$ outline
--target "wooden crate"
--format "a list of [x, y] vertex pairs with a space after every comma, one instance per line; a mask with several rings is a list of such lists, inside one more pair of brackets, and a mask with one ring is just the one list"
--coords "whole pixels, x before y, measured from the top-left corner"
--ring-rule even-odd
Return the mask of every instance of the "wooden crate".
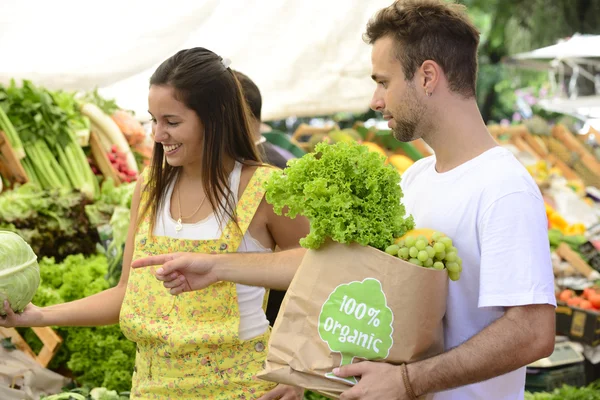
[[10, 144], [6, 135], [3, 131], [0, 131], [0, 173], [9, 183], [9, 188], [12, 188], [16, 184], [23, 184], [29, 181], [28, 177], [19, 159]]
[[560, 141], [567, 149], [576, 154], [576, 161], [580, 161], [582, 165], [594, 175], [600, 177], [600, 163], [588, 150], [583, 143], [581, 143], [563, 124], [557, 124], [552, 129], [552, 136]]
[[47, 366], [58, 351], [63, 341], [63, 340], [51, 327], [37, 327], [31, 328], [44, 345], [37, 355], [26, 342], [16, 329], [12, 328], [6, 328], [0, 327], [0, 337], [5, 338], [11, 338], [12, 343], [19, 349], [30, 356], [43, 367], [47, 367]]
[[117, 171], [115, 169], [110, 162], [107, 155], [103, 149], [97, 134], [93, 130], [90, 134], [89, 142], [93, 158], [100, 171], [105, 178], [112, 178], [115, 186], [118, 186], [122, 183]]
[[339, 126], [335, 125], [327, 126], [322, 128], [318, 127], [311, 127], [310, 125], [302, 123], [296, 130], [293, 134], [291, 138], [291, 142], [298, 147], [307, 152], [311, 151], [307, 142], [313, 135], [318, 134], [326, 134], [330, 132], [335, 129], [339, 129]]

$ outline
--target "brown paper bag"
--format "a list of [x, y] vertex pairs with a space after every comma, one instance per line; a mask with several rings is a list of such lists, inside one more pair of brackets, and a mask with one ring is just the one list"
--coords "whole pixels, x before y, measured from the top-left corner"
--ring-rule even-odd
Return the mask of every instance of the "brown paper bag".
[[335, 367], [363, 360], [384, 361], [395, 364], [408, 363], [436, 355], [443, 351], [443, 331], [442, 320], [445, 313], [448, 284], [447, 272], [416, 266], [373, 248], [356, 244], [345, 245], [330, 241], [319, 250], [307, 252], [286, 294], [271, 335], [265, 367], [258, 377], [265, 380], [299, 386], [335, 399], [357, 381], [353, 378], [340, 380], [331, 373]]

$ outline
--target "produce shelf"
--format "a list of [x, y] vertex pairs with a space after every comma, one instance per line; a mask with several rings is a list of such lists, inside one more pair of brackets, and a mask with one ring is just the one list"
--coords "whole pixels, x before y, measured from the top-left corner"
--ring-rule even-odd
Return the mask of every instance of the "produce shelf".
[[25, 171], [19, 159], [12, 148], [5, 133], [0, 130], [0, 174], [11, 184], [10, 188], [16, 184], [23, 184], [28, 182], [29, 180]]
[[32, 357], [39, 364], [44, 367], [48, 365], [58, 351], [63, 341], [63, 340], [51, 327], [37, 327], [31, 328], [33, 331], [43, 344], [42, 348], [37, 355], [26, 342], [16, 329], [12, 328], [6, 328], [0, 327], [0, 337], [5, 338], [10, 338], [15, 347]]
[[122, 182], [117, 172], [114, 168], [110, 162], [107, 155], [104, 151], [97, 134], [93, 130], [90, 134], [89, 142], [93, 158], [100, 171], [105, 178], [112, 178], [114, 182], [115, 186], [119, 186]]

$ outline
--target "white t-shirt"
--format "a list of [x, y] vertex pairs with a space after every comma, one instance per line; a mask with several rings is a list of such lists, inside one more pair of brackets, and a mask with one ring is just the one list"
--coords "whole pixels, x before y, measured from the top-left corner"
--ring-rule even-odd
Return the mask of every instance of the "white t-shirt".
[[[537, 186], [526, 170], [509, 151], [501, 147], [496, 147], [445, 173], [435, 171], [435, 155], [418, 161], [403, 174], [401, 185], [407, 212], [414, 216], [416, 227], [429, 228], [440, 231], [451, 237], [463, 262], [463, 270], [459, 281], [450, 281], [444, 325], [446, 350], [459, 346], [504, 314], [504, 307], [532, 304], [551, 304], [556, 306], [553, 275], [547, 231], [547, 220], [542, 196]], [[524, 367], [507, 374], [487, 381], [435, 394], [434, 400], [520, 400], [524, 398], [525, 371]]]

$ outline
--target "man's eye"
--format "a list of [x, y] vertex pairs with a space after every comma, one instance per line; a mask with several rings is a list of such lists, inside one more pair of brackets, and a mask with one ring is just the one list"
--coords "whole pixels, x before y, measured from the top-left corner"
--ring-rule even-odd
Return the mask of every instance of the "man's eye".
[[387, 82], [379, 82], [379, 83], [383, 88], [387, 88]]

